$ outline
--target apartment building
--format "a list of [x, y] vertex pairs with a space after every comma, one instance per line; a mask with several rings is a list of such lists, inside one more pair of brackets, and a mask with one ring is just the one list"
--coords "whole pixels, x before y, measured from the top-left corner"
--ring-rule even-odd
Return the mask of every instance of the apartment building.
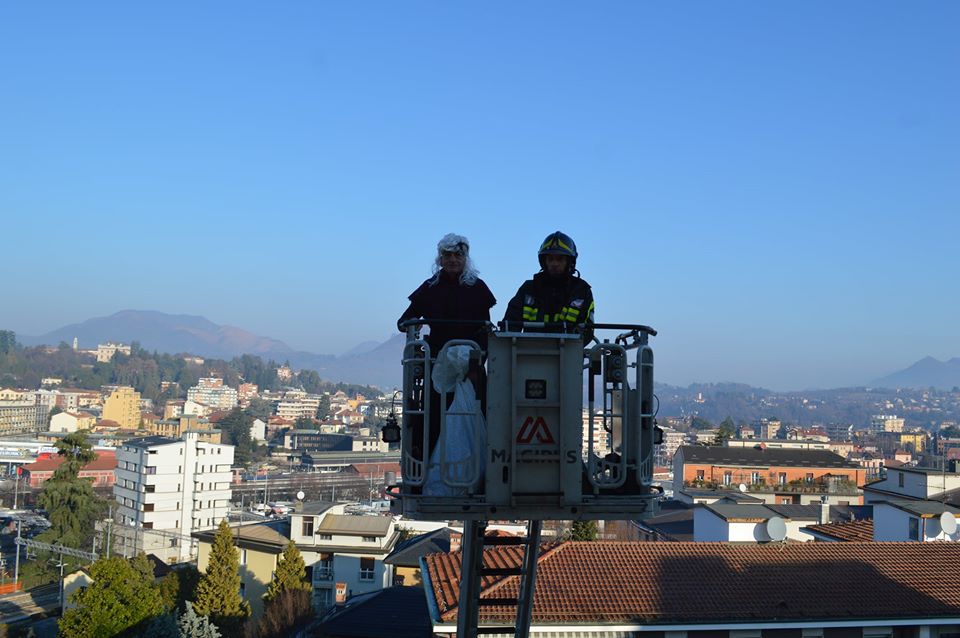
[[393, 567], [383, 562], [393, 549], [399, 537], [392, 518], [381, 516], [345, 516], [343, 504], [332, 505], [328, 503], [304, 503], [300, 509], [291, 514], [290, 539], [296, 543], [310, 571], [315, 606], [322, 610], [336, 603], [336, 590], [340, 589], [348, 597], [388, 587], [393, 583]]
[[212, 408], [230, 410], [238, 405], [238, 390], [223, 384], [223, 379], [211, 377], [199, 379], [198, 384], [188, 389], [187, 394], [187, 399]]
[[190, 536], [192, 532], [215, 527], [227, 515], [231, 496], [231, 468], [234, 458], [234, 447], [201, 441], [199, 432], [186, 431], [181, 439], [153, 436], [129, 440], [118, 451], [114, 495], [120, 506], [118, 512], [118, 533], [121, 527], [128, 535], [133, 534], [133, 545], [136, 550], [155, 554], [167, 561], [187, 561], [192, 555]]
[[884, 432], [894, 432], [899, 433], [903, 431], [905, 419], [894, 415], [874, 415], [871, 420], [871, 431], [875, 433]]
[[50, 432], [69, 433], [75, 432], [79, 430], [92, 429], [95, 421], [94, 417], [87, 414], [65, 411], [57, 414], [51, 417], [49, 430]]
[[139, 427], [141, 419], [140, 412], [140, 393], [128, 386], [121, 386], [114, 389], [104, 402], [101, 418], [115, 422], [123, 429], [135, 429]]
[[46, 421], [47, 411], [41, 406], [37, 405], [31, 400], [25, 401], [0, 401], [0, 435], [21, 434], [46, 430]]
[[321, 395], [315, 394], [310, 394], [306, 392], [297, 390], [290, 390], [285, 392], [282, 399], [278, 402], [275, 415], [293, 421], [299, 418], [314, 418], [318, 411], [321, 399]]
[[674, 455], [674, 496], [683, 499], [684, 490], [706, 488], [721, 491], [743, 491], [770, 504], [800, 504], [819, 503], [824, 498], [831, 504], [859, 504], [863, 500], [859, 488], [865, 481], [866, 470], [829, 451], [797, 449], [683, 446]]
[[221, 430], [213, 428], [210, 422], [195, 415], [183, 415], [178, 418], [153, 420], [147, 425], [151, 435], [179, 439], [188, 431], [195, 431], [200, 441], [217, 444], [221, 443]]
[[131, 345], [117, 344], [109, 342], [106, 344], [98, 344], [96, 356], [98, 362], [109, 362], [118, 351], [128, 356], [131, 354]]

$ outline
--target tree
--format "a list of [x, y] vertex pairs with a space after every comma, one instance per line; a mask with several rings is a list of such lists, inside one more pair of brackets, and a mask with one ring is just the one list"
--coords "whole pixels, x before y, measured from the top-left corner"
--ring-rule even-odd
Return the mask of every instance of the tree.
[[590, 520], [579, 520], [573, 522], [571, 529], [571, 540], [576, 541], [593, 541], [597, 540], [598, 532], [598, 527], [596, 521]]
[[192, 604], [188, 600], [185, 604], [185, 612], [180, 616], [177, 624], [180, 638], [220, 638], [221, 634], [217, 627], [212, 623], [208, 617], [197, 614]]
[[85, 431], [78, 431], [67, 435], [55, 443], [63, 462], [45, 483], [37, 501], [46, 511], [51, 524], [51, 528], [39, 536], [38, 540], [50, 543], [58, 542], [65, 546], [79, 548], [88, 546], [93, 534], [95, 521], [102, 512], [104, 503], [95, 494], [90, 480], [78, 476], [81, 468], [96, 458], [96, 454], [87, 440]]
[[7, 330], [0, 330], [0, 355], [9, 353], [15, 350], [17, 345], [15, 332]]
[[294, 428], [298, 430], [314, 430], [318, 429], [316, 423], [314, 419], [310, 417], [298, 417], [295, 422]]
[[299, 589], [297, 590], [284, 590], [272, 601], [268, 603], [259, 624], [259, 638], [281, 638], [291, 635], [299, 627], [303, 626], [314, 617], [309, 590]]
[[187, 565], [171, 572], [164, 577], [159, 584], [161, 595], [164, 605], [164, 609], [170, 612], [178, 612], [183, 610], [185, 602], [194, 597], [200, 577], [199, 572], [194, 565]]
[[239, 561], [231, 530], [227, 521], [222, 519], [214, 538], [206, 571], [199, 582], [193, 607], [198, 614], [209, 617], [227, 635], [239, 635], [245, 620], [252, 614], [249, 603], [240, 597], [240, 585]]
[[714, 439], [714, 445], [722, 446], [726, 440], [728, 440], [734, 437], [736, 432], [736, 426], [733, 420], [730, 416], [727, 416], [720, 424]]
[[693, 416], [691, 423], [691, 429], [696, 430], [703, 430], [712, 429], [713, 427], [712, 423], [708, 420], [704, 418], [697, 416]]
[[119, 556], [100, 559], [88, 568], [93, 583], [71, 595], [71, 601], [77, 606], [65, 612], [59, 622], [59, 635], [65, 638], [92, 638], [102, 636], [115, 636], [131, 629], [161, 613], [162, 605], [159, 590], [154, 582], [151, 569], [149, 578], [144, 578], [143, 564], [150, 565], [143, 554], [131, 561]]
[[274, 601], [282, 592], [299, 590], [310, 591], [311, 585], [307, 582], [305, 563], [294, 542], [290, 541], [285, 548], [276, 568], [273, 578], [268, 587], [264, 597], [267, 602]]
[[324, 393], [320, 395], [316, 417], [319, 420], [324, 420], [330, 416], [330, 398], [328, 394]]

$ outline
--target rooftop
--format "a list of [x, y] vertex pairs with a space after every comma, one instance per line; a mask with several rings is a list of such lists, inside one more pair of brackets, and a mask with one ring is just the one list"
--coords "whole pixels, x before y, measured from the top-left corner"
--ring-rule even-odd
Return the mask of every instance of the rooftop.
[[[960, 613], [960, 589], [948, 575], [960, 571], [960, 554], [953, 543], [806, 543], [767, 545], [736, 545], [723, 543], [605, 542], [567, 542], [548, 549], [540, 556], [532, 619], [535, 624], [641, 623], [645, 624], [757, 622], [764, 619], [807, 622], [959, 617]], [[426, 556], [425, 586], [439, 614], [438, 622], [454, 622], [457, 614], [460, 552]], [[483, 598], [517, 597], [519, 577], [483, 577], [480, 590]], [[488, 549], [486, 561], [489, 566], [517, 567], [522, 559], [521, 547]], [[515, 607], [481, 607], [481, 622], [513, 624]]]
[[323, 519], [317, 529], [317, 533], [331, 533], [376, 536], [386, 536], [392, 521], [390, 517], [376, 516], [358, 516], [331, 514], [327, 514]]
[[873, 534], [874, 528], [872, 519], [840, 522], [807, 526], [803, 529], [818, 536], [825, 537], [840, 542], [869, 542], [873, 540]]
[[807, 467], [830, 468], [859, 469], [859, 466], [830, 451], [821, 450], [779, 448], [749, 448], [710, 446], [681, 446], [676, 453], [682, 453], [684, 463], [757, 467]]

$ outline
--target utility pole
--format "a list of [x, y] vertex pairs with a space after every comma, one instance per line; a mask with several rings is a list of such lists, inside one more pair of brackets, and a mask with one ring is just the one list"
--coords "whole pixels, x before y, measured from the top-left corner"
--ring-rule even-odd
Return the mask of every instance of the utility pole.
[[18, 497], [19, 475], [19, 468], [14, 472], [15, 489], [14, 496], [13, 509], [16, 510], [18, 506]]
[[21, 529], [22, 521], [18, 520], [17, 523], [17, 539], [15, 543], [16, 550], [15, 567], [15, 590], [18, 586], [19, 580], [20, 548], [19, 541], [21, 537]]

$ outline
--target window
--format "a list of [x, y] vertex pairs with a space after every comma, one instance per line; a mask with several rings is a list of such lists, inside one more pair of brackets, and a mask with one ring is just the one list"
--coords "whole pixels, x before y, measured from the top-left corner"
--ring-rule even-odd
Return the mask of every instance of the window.
[[786, 485], [787, 481], [787, 475], [785, 472], [781, 472], [779, 473], [778, 474], [778, 481], [779, 485], [784, 486]]
[[702, 481], [705, 477], [705, 471], [703, 470], [697, 470], [696, 473], [696, 479]]
[[327, 534], [319, 533], [321, 534], [317, 534], [317, 539], [320, 540], [332, 540], [332, 536], [331, 534]]
[[902, 488], [904, 487], [905, 478], [903, 472], [898, 472], [898, 486]]
[[148, 475], [155, 475], [157, 472], [157, 468], [154, 466], [149, 466], [145, 468], [145, 473]]
[[759, 471], [753, 471], [751, 475], [751, 483], [753, 484], [757, 484], [761, 482], [761, 476]]
[[362, 538], [362, 542], [366, 542], [375, 543], [377, 542], [377, 537], [373, 536], [363, 536]]
[[318, 606], [322, 608], [333, 606], [333, 592], [332, 588], [326, 587], [316, 589], [315, 592]]
[[919, 535], [919, 519], [911, 517], [909, 520], [908, 531], [909, 540], [920, 540]]
[[812, 473], [806, 473], [805, 476], [805, 482], [808, 484], [812, 484], [814, 481], [814, 474]]
[[361, 557], [360, 562], [360, 570], [359, 579], [362, 581], [374, 581], [374, 570], [375, 562], [374, 558], [366, 557]]
[[723, 485], [726, 486], [730, 486], [732, 483], [732, 472], [725, 472], [723, 476]]
[[155, 493], [156, 489], [156, 485], [146, 485], [145, 488], [145, 492], [148, 493]]
[[311, 517], [305, 517], [302, 521], [302, 536], [312, 536], [314, 532], [314, 519]]

